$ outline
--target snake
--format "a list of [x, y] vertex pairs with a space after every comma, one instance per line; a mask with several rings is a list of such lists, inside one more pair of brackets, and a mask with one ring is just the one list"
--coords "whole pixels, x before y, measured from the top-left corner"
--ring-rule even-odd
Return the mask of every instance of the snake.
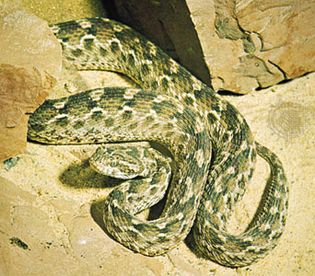
[[[285, 228], [288, 206], [288, 185], [282, 163], [276, 155], [267, 148], [256, 142], [247, 122], [237, 109], [225, 99], [162, 51], [159, 47], [128, 26], [107, 18], [86, 18], [51, 25], [51, 29], [62, 46], [64, 67], [78, 70], [101, 70], [120, 73], [131, 79], [138, 86], [134, 88], [110, 87], [93, 89], [62, 98], [46, 100], [29, 118], [28, 139], [45, 144], [101, 144], [89, 161], [97, 172], [124, 179], [123, 183], [112, 190], [104, 202], [103, 220], [107, 231], [112, 238], [130, 250], [148, 256], [155, 256], [165, 254], [178, 245], [191, 233], [194, 249], [197, 255], [228, 267], [241, 267], [250, 265], [268, 254], [276, 245]], [[259, 206], [252, 220], [242, 233], [235, 234], [228, 231], [227, 224], [235, 206], [242, 198], [253, 175], [257, 154], [269, 164], [270, 172]], [[138, 215], [145, 209], [156, 205], [163, 197], [167, 198], [159, 218], [147, 219]]]

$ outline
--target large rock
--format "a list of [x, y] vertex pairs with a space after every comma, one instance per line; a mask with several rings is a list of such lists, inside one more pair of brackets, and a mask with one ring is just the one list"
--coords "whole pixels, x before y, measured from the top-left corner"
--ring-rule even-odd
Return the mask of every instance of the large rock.
[[0, 4], [0, 107], [1, 111], [0, 122], [0, 160], [3, 160], [22, 152], [26, 144], [26, 139], [28, 114], [34, 111], [44, 100], [48, 93], [55, 83], [61, 71], [62, 57], [60, 44], [50, 30], [46, 22], [26, 12], [13, 1], [5, 1]]
[[222, 0], [207, 1], [203, 0], [169, 1], [140, 1], [133, 0], [127, 1], [115, 0], [118, 18], [137, 29], [155, 42], [203, 81], [210, 84], [210, 79], [213, 86], [216, 90], [228, 90], [238, 93], [247, 93], [255, 89], [268, 87], [285, 80], [298, 77], [315, 70], [315, 21], [313, 17], [315, 13], [315, 1], [278, 0], [274, 1], [250, 0], [246, 1]]
[[143, 34], [162, 48], [171, 56], [185, 66], [194, 74], [206, 83], [210, 84], [210, 75], [204, 59], [201, 46], [199, 42], [198, 36], [190, 17], [190, 13], [186, 1], [132, 1], [114, 0], [118, 14], [116, 19], [123, 22], [137, 30]]

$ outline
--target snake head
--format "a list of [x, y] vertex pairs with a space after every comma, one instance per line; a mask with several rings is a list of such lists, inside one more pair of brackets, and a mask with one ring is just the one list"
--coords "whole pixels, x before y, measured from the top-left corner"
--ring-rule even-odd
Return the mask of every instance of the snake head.
[[[29, 139], [35, 141], [45, 143], [50, 142], [51, 138], [53, 138], [55, 130], [52, 127], [51, 122], [59, 115], [59, 111], [56, 107], [56, 100], [46, 100], [40, 107], [35, 110], [35, 112], [30, 115], [28, 123], [28, 133], [27, 135]], [[60, 122], [62, 119], [60, 117]]]
[[108, 176], [121, 179], [132, 179], [139, 176], [145, 177], [148, 173], [148, 170], [141, 159], [141, 155], [138, 151], [138, 147], [126, 147], [118, 144], [118, 145], [112, 144], [114, 145], [106, 145], [99, 147], [90, 159], [90, 164], [93, 169], [99, 173]]

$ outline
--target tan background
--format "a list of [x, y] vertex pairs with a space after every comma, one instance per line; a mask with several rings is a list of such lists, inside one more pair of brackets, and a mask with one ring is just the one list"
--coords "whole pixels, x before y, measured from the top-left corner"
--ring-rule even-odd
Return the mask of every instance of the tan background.
[[[105, 197], [110, 191], [98, 176], [92, 173], [85, 161], [91, 153], [95, 146], [47, 146], [28, 143], [26, 153], [18, 156], [18, 160], [1, 166], [0, 172], [0, 275], [312, 275], [315, 271], [315, 225], [314, 197], [315, 129], [314, 122], [315, 98], [314, 94], [315, 74], [310, 74], [291, 82], [244, 96], [226, 96], [246, 117], [257, 140], [277, 153], [284, 165], [290, 185], [290, 204], [286, 230], [277, 247], [264, 259], [250, 267], [235, 270], [223, 267], [204, 259], [198, 259], [184, 243], [164, 256], [149, 258], [129, 251], [108, 237], [100, 227], [98, 205], [92, 203]], [[25, 1], [24, 4], [36, 14], [52, 22], [62, 21], [67, 19], [100, 15], [104, 14], [95, 1]], [[253, 183], [245, 197], [235, 212], [230, 227], [238, 232], [249, 221], [257, 205], [268, 171], [265, 163], [259, 160]], [[51, 97], [58, 97], [64, 93], [60, 90], [64, 83], [73, 90], [102, 85], [131, 85], [115, 74], [82, 73], [74, 76], [67, 75], [53, 93]]]

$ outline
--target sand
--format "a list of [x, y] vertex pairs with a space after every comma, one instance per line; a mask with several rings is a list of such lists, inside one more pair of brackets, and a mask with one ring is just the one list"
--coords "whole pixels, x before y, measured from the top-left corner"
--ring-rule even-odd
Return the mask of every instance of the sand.
[[[265, 258], [247, 268], [235, 269], [226, 268], [207, 260], [197, 258], [184, 242], [163, 256], [155, 257], [146, 257], [128, 250], [110, 238], [103, 230], [100, 202], [110, 192], [112, 183], [108, 183], [105, 178], [91, 171], [87, 161], [96, 146], [50, 146], [28, 143], [26, 152], [0, 167], [0, 275], [311, 275], [315, 273], [315, 212], [313, 206], [314, 191], [315, 133], [314, 117], [315, 113], [315, 74], [310, 74], [301, 78], [244, 96], [223, 96], [237, 107], [247, 120], [257, 140], [275, 152], [282, 161], [288, 178], [290, 190], [289, 213], [285, 231], [277, 247]], [[84, 72], [80, 74], [68, 73], [49, 97], [67, 95], [71, 92], [97, 86], [131, 86], [129, 81], [113, 73]], [[241, 231], [250, 220], [256, 208], [268, 174], [268, 168], [264, 161], [259, 159], [253, 181], [244, 199], [237, 207], [229, 226], [235, 232]], [[53, 22], [70, 19], [57, 13], [63, 8], [59, 2], [41, 1], [27, 1], [32, 11]], [[70, 9], [74, 19], [78, 15], [95, 16], [95, 9], [90, 5], [83, 5], [83, 1], [63, 1], [73, 3]], [[66, 82], [68, 91], [61, 90]]]

